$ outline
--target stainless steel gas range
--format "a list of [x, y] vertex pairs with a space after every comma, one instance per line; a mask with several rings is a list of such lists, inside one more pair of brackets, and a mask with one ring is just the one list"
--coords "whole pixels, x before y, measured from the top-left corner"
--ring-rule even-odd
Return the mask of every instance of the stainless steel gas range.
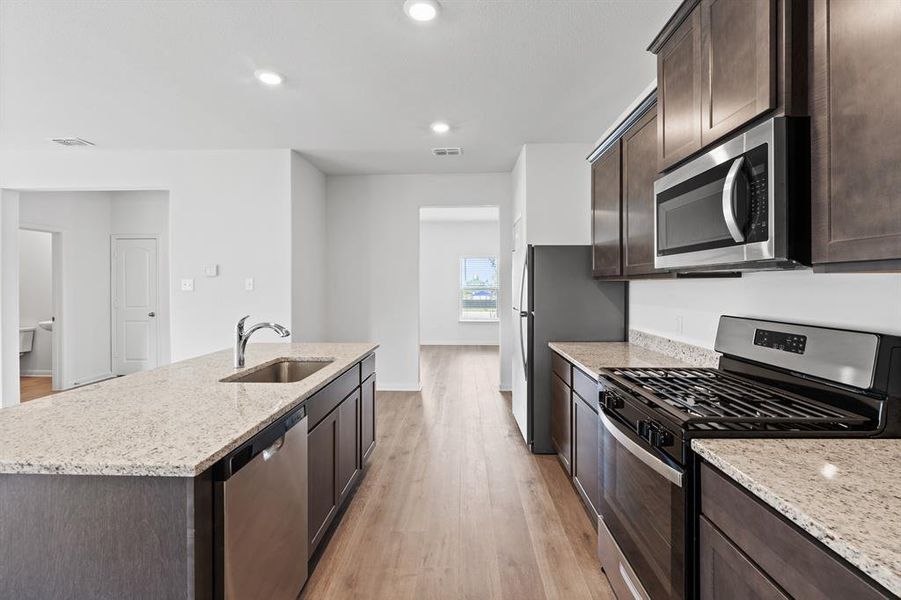
[[722, 354], [718, 368], [609, 369], [600, 371], [600, 474], [602, 493], [600, 505], [599, 550], [604, 568], [620, 600], [636, 599], [671, 600], [697, 596], [697, 460], [690, 447], [691, 438], [707, 437], [901, 437], [901, 337], [820, 327], [725, 316], [720, 321], [715, 348]]

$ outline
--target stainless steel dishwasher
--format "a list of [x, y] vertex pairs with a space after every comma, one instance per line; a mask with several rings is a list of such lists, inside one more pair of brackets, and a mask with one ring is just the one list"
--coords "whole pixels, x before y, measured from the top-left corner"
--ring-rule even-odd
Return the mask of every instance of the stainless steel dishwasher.
[[270, 426], [227, 456], [219, 473], [216, 489], [221, 501], [221, 535], [222, 596], [228, 600], [296, 600], [308, 576], [307, 420], [305, 406]]

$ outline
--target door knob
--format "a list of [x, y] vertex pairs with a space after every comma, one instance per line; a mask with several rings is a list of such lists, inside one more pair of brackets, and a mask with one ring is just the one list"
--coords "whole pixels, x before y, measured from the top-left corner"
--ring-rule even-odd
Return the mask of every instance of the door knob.
[[155, 317], [155, 312], [149, 312], [148, 315], [148, 317]]

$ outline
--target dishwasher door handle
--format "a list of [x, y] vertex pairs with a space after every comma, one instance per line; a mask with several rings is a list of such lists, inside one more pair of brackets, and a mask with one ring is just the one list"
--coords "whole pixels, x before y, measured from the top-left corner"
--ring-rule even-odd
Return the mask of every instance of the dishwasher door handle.
[[280, 438], [275, 441], [272, 445], [262, 451], [263, 460], [266, 461], [270, 460], [283, 446], [285, 441], [285, 436], [281, 436]]

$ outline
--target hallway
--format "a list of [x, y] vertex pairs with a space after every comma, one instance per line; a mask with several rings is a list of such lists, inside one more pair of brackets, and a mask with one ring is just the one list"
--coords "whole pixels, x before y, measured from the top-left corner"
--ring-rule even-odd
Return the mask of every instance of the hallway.
[[428, 346], [422, 348], [422, 392], [379, 392], [377, 399], [377, 445], [362, 483], [306, 586], [302, 599], [413, 598], [607, 599], [614, 598], [596, 557], [596, 533], [577, 495], [555, 457], [529, 455], [509, 409], [509, 394], [498, 393], [497, 348], [472, 346]]

